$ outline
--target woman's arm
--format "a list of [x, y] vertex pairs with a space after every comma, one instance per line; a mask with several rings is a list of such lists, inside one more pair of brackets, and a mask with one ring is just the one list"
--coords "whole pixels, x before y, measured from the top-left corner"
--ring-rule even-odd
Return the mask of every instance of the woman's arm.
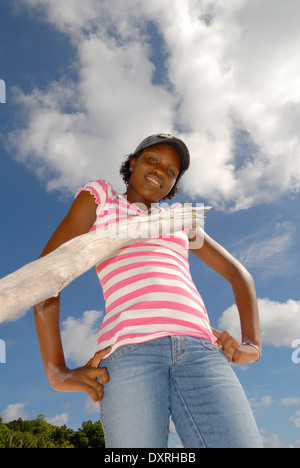
[[[59, 325], [60, 305], [60, 296], [54, 298], [50, 298], [45, 302], [34, 307], [34, 311], [36, 327], [41, 353], [46, 374], [53, 388], [60, 391], [64, 391], [87, 392], [94, 402], [100, 401], [102, 394], [102, 385], [96, 380], [100, 376], [102, 384], [108, 381], [107, 371], [103, 368], [98, 368], [101, 360], [110, 349], [104, 350], [94, 356], [87, 365], [79, 369], [71, 370], [66, 367]], [[67, 215], [52, 236], [40, 256], [45, 256], [66, 242], [76, 237], [89, 232], [96, 218], [96, 210], [97, 206], [94, 197], [84, 190], [74, 201]]]
[[[225, 249], [205, 233], [203, 246], [195, 250], [190, 250], [201, 260], [226, 279], [231, 284], [240, 317], [242, 337], [242, 342], [249, 341], [260, 349], [262, 345], [257, 299], [254, 281], [249, 272]], [[256, 361], [260, 357], [258, 352], [255, 348], [245, 345], [241, 346], [237, 341], [226, 332], [221, 333], [215, 330], [218, 340], [216, 344], [222, 347], [229, 360], [239, 364]]]

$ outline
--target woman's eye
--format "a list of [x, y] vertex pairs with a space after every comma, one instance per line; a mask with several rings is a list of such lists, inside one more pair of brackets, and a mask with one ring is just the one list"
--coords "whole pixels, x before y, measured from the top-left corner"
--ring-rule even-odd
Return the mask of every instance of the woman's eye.
[[158, 161], [156, 159], [149, 157], [148, 159], [151, 163], [155, 163]]

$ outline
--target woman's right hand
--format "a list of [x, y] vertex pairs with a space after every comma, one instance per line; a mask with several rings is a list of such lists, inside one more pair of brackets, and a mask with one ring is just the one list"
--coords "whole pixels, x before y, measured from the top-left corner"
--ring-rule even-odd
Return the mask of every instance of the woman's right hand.
[[[108, 347], [95, 354], [85, 366], [72, 370], [66, 367], [62, 368], [58, 368], [48, 363], [48, 374], [51, 385], [55, 390], [63, 392], [83, 392], [87, 393], [94, 403], [98, 403], [102, 399], [103, 393], [103, 384], [109, 382], [109, 376], [106, 368], [102, 367], [99, 367], [100, 363], [104, 356], [108, 354], [111, 349], [112, 348]], [[100, 382], [96, 379], [100, 378]]]

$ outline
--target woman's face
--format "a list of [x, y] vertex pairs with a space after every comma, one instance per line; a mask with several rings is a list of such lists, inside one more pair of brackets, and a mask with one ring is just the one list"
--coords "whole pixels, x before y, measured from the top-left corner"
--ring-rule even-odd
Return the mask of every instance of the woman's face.
[[174, 148], [165, 144], [158, 144], [144, 150], [138, 159], [132, 159], [130, 163], [131, 176], [128, 187], [127, 193], [127, 197], [130, 202], [135, 203], [139, 202], [144, 204], [149, 208], [152, 203], [157, 203], [169, 193], [175, 184], [181, 168], [181, 163], [180, 156]]

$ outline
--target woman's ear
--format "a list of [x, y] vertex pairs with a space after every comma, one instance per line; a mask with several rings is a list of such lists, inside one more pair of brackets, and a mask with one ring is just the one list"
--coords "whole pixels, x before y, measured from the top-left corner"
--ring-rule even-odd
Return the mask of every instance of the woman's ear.
[[135, 165], [137, 160], [138, 159], [133, 157], [130, 159], [129, 166], [129, 171], [132, 172], [134, 167], [135, 167]]

